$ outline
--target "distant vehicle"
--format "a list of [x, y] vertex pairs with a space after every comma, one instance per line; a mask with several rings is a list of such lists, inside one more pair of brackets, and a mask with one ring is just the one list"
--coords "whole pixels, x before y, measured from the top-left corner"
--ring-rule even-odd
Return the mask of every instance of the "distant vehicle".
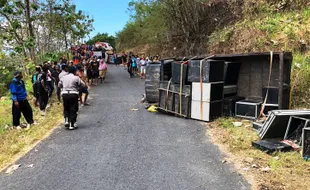
[[113, 51], [113, 48], [109, 43], [105, 42], [98, 42], [95, 44], [95, 48], [98, 50], [102, 50], [103, 49], [107, 51]]
[[93, 55], [97, 57], [102, 57], [102, 51], [94, 51], [94, 54]]

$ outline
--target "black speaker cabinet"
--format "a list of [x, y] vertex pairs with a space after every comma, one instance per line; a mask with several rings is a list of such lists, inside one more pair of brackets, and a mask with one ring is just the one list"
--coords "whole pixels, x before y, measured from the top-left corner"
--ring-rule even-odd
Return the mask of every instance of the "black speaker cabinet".
[[173, 61], [172, 59], [170, 60], [162, 60], [161, 63], [161, 81], [169, 81], [171, 79], [172, 75], [172, 65]]
[[[181, 72], [182, 64], [179, 62], [173, 62], [172, 65], [172, 82], [178, 84], [180, 84], [181, 80], [180, 81], [181, 76]], [[183, 85], [186, 84], [188, 71], [188, 66], [187, 64], [183, 64], [183, 68], [182, 77]]]
[[160, 64], [153, 64], [146, 67], [146, 73], [145, 88], [146, 100], [150, 103], [157, 103], [159, 99], [159, 92], [158, 90], [160, 82]]
[[305, 128], [309, 128], [310, 126], [310, 120], [306, 118], [299, 117], [293, 116], [291, 116], [289, 120], [284, 138], [286, 140], [291, 140], [295, 142], [296, 144], [301, 145], [302, 143], [302, 137], [303, 129]]
[[225, 62], [224, 77], [224, 81], [225, 85], [237, 85], [239, 77], [240, 70], [241, 66], [241, 63], [237, 62]]
[[[278, 104], [279, 88], [277, 87], [269, 87], [269, 90], [267, 100], [267, 104]], [[289, 88], [285, 87], [283, 89], [283, 99], [282, 106], [283, 104], [283, 109], [288, 109], [289, 105]], [[262, 91], [263, 98], [265, 98], [267, 91], [268, 87], [264, 87]]]
[[244, 100], [236, 102], [236, 116], [243, 118], [252, 119], [254, 120], [258, 118], [261, 108], [262, 103], [261, 101], [251, 100]]
[[303, 157], [310, 157], [310, 128], [305, 128], [303, 129], [302, 140], [302, 153]]
[[223, 103], [223, 115], [228, 117], [232, 117], [235, 116], [235, 108], [236, 102], [240, 101], [245, 99], [245, 97], [238, 96], [234, 96], [232, 97], [228, 97], [224, 98]]
[[[225, 63], [224, 61], [216, 60], [204, 60], [202, 63], [202, 82], [208, 83], [212, 82], [216, 82], [223, 81], [224, 79], [224, 69]], [[201, 60], [191, 60], [190, 62], [189, 60], [188, 80], [188, 82], [200, 82], [200, 64]]]
[[267, 117], [268, 116], [270, 111], [276, 110], [280, 109], [279, 108], [278, 104], [265, 104], [264, 113]]

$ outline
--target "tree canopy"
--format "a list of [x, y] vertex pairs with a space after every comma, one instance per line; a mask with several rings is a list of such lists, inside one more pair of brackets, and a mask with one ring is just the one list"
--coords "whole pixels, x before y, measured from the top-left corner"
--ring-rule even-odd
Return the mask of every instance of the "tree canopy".
[[54, 52], [67, 51], [71, 44], [79, 43], [80, 40], [88, 35], [93, 29], [92, 24], [94, 20], [82, 11], [76, 9], [76, 5], [70, 0], [9, 0], [0, 0], [0, 19], [2, 24], [0, 28], [0, 38], [3, 42], [3, 46], [6, 50], [17, 54], [21, 53], [25, 56], [34, 59], [35, 55], [48, 52]]
[[95, 44], [97, 42], [106, 42], [110, 44], [113, 48], [115, 48], [116, 40], [116, 38], [114, 36], [110, 35], [107, 33], [99, 33], [86, 42], [88, 44]]

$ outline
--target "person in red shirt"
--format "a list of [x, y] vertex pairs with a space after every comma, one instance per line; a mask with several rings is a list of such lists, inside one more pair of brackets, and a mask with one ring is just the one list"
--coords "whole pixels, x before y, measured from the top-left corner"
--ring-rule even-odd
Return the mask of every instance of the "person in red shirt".
[[76, 52], [74, 58], [73, 56], [73, 61], [74, 65], [78, 65], [79, 64], [81, 60], [80, 55], [79, 57], [77, 53]]

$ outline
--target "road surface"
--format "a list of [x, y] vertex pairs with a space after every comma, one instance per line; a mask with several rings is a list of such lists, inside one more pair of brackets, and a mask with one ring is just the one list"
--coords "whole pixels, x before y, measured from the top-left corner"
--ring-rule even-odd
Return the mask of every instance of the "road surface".
[[[144, 89], [143, 81], [138, 78], [130, 79], [128, 73], [121, 67], [110, 65], [107, 82], [100, 86], [91, 88], [90, 102], [93, 106], [81, 108], [78, 119], [79, 129], [74, 131], [69, 131], [62, 128], [57, 129], [53, 134], [17, 162], [22, 166], [11, 175], [0, 173], [0, 189], [6, 190], [10, 189], [19, 190], [100, 190], [119, 190], [123, 189], [138, 190], [177, 190], [190, 189], [227, 190], [250, 189], [249, 185], [227, 164], [222, 164], [223, 154], [211, 143], [206, 135], [206, 129], [203, 124], [197, 121], [148, 112], [144, 108], [144, 104], [139, 103]], [[29, 164], [34, 164], [34, 168], [26, 168]], [[139, 111], [130, 111], [131, 108], [137, 108]]]

